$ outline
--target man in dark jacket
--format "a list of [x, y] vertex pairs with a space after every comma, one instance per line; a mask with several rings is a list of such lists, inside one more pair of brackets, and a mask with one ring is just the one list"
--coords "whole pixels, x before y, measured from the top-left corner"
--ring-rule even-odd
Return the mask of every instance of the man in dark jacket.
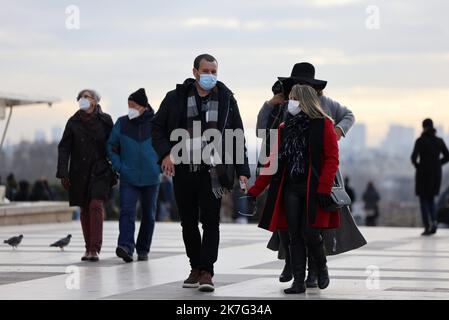
[[70, 206], [81, 206], [81, 221], [86, 247], [86, 253], [82, 256], [82, 261], [99, 261], [98, 255], [101, 249], [102, 242], [104, 211], [103, 204], [108, 197], [113, 179], [113, 174], [107, 156], [106, 143], [111, 131], [113, 124], [111, 117], [107, 114], [103, 113], [99, 104], [100, 96], [93, 90], [84, 90], [79, 93], [77, 98], [80, 110], [75, 113], [67, 122], [62, 138], [58, 146], [58, 164], [56, 177], [61, 179], [62, 186], [68, 190]]
[[435, 211], [435, 204], [434, 199], [439, 193], [441, 185], [442, 173], [442, 166], [449, 161], [449, 152], [444, 140], [436, 136], [436, 131], [430, 118], [423, 121], [423, 134], [417, 139], [411, 156], [411, 160], [416, 169], [416, 183], [415, 187], [416, 195], [419, 197], [423, 223], [426, 230], [421, 235], [426, 236], [436, 233], [437, 229], [437, 221]]
[[[119, 226], [120, 232], [116, 254], [126, 262], [133, 262], [133, 253], [136, 248], [139, 261], [147, 261], [149, 253], [155, 224], [156, 202], [159, 186], [160, 167], [157, 163], [157, 156], [152, 146], [151, 135], [151, 121], [155, 113], [148, 102], [145, 90], [142, 88], [128, 96], [128, 115], [119, 118], [115, 124], [108, 142], [108, 153], [115, 171], [120, 174], [120, 217]], [[136, 245], [134, 238], [137, 202], [140, 197], [142, 208], [142, 219]]]
[[[158, 155], [164, 173], [173, 177], [175, 196], [181, 220], [183, 237], [187, 255], [190, 261], [191, 273], [182, 286], [188, 288], [198, 288], [202, 291], [214, 291], [212, 279], [214, 272], [213, 267], [218, 255], [221, 197], [224, 191], [232, 188], [234, 174], [238, 175], [243, 188], [247, 188], [247, 181], [250, 175], [245, 143], [236, 144], [234, 140], [231, 141], [233, 157], [229, 159], [225, 148], [223, 160], [215, 158], [216, 153], [211, 153], [210, 162], [203, 155], [198, 163], [196, 155], [210, 145], [210, 140], [205, 138], [204, 130], [215, 129], [221, 133], [222, 146], [227, 146], [226, 141], [225, 129], [240, 129], [243, 134], [243, 126], [237, 103], [231, 91], [222, 83], [217, 81], [218, 62], [212, 55], [204, 54], [195, 58], [193, 72], [195, 79], [188, 79], [167, 94], [153, 120], [153, 145]], [[178, 144], [179, 140], [169, 139], [174, 130], [187, 132], [186, 151], [181, 153], [187, 157], [187, 161], [179, 161], [179, 155], [171, 149]], [[202, 221], [203, 235], [202, 240], [197, 221]], [[194, 128], [201, 124], [200, 134]], [[238, 152], [242, 157], [242, 161], [236, 160]]]

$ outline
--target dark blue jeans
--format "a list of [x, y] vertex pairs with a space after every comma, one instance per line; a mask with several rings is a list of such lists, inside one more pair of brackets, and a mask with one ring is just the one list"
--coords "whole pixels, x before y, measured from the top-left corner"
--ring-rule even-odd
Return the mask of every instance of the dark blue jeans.
[[[428, 229], [432, 226], [436, 226], [437, 222], [436, 221], [435, 204], [434, 200], [434, 196], [421, 196], [419, 197], [420, 201], [420, 205], [423, 223], [425, 228]], [[430, 221], [429, 223], [429, 219], [430, 217]]]
[[[120, 203], [121, 207], [119, 223], [119, 234], [118, 245], [127, 249], [129, 254], [133, 254], [135, 248], [138, 255], [146, 255], [149, 253], [154, 229], [157, 203], [157, 197], [159, 188], [159, 184], [155, 185], [138, 187], [130, 184], [120, 182]], [[142, 219], [136, 244], [134, 236], [135, 231], [136, 211], [137, 202], [140, 197], [142, 212]]]

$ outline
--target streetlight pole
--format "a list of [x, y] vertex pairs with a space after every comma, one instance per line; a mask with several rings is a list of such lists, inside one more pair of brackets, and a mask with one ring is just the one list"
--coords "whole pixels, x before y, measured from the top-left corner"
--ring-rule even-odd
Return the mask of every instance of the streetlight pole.
[[13, 106], [9, 106], [10, 110], [6, 124], [1, 141], [0, 146], [0, 152], [2, 151], [6, 135], [9, 125], [10, 121], [13, 111]]

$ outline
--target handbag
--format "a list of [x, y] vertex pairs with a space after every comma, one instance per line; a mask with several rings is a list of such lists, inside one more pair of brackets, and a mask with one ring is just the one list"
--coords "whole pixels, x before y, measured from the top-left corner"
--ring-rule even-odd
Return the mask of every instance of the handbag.
[[349, 206], [352, 202], [350, 198], [345, 189], [344, 183], [340, 170], [337, 170], [336, 176], [335, 177], [334, 182], [330, 196], [332, 203], [329, 207], [326, 208], [327, 211], [337, 211], [343, 207], [345, 206]]

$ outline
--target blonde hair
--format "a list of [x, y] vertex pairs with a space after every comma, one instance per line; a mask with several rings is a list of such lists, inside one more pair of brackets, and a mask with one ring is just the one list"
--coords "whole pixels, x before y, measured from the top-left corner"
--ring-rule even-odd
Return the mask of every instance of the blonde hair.
[[311, 87], [307, 85], [300, 85], [298, 84], [293, 86], [291, 90], [289, 95], [289, 99], [299, 101], [300, 107], [302, 111], [306, 114], [312, 119], [323, 118], [327, 118], [334, 122], [332, 118], [325, 113], [321, 107], [320, 100], [316, 91]]

